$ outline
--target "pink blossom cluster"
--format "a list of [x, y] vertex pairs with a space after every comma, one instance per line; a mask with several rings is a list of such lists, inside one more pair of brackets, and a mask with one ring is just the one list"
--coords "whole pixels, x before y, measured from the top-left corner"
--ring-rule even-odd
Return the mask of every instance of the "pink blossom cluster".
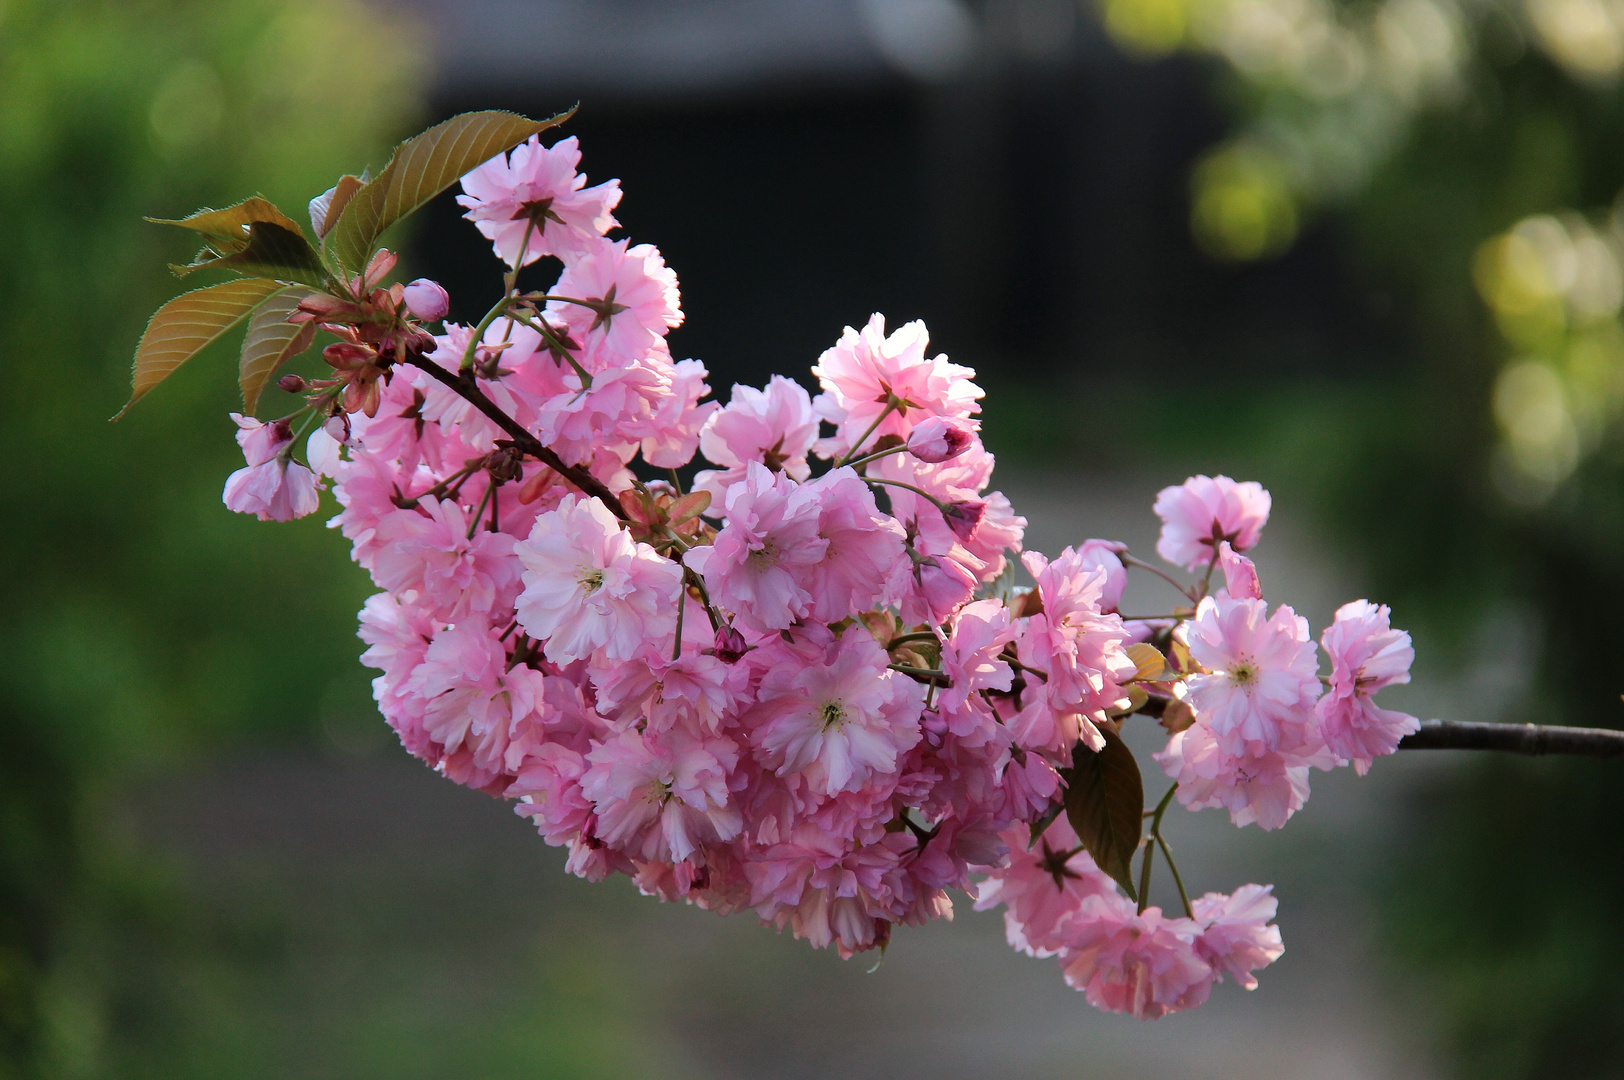
[[[1407, 679], [1412, 650], [1383, 607], [1348, 604], [1322, 639], [1333, 669], [1323, 694], [1306, 623], [1284, 605], [1269, 614], [1248, 558], [1270, 510], [1260, 486], [1198, 476], [1158, 496], [1164, 559], [1207, 575], [1167, 619], [1126, 623], [1118, 612], [1132, 559], [1124, 545], [1094, 539], [1051, 558], [1021, 550], [1025, 522], [990, 484], [995, 460], [980, 440], [975, 372], [931, 351], [923, 323], [848, 327], [812, 368], [820, 393], [782, 376], [711, 402], [703, 364], [672, 358], [666, 335], [683, 321], [677, 279], [654, 247], [610, 239], [618, 183], [585, 187], [573, 138], [545, 148], [535, 139], [465, 177], [462, 205], [509, 267], [510, 298], [477, 328], [446, 321], [436, 335], [419, 324], [445, 317], [449, 300], [434, 282], [378, 287], [392, 260], [375, 260], [347, 298], [307, 300], [296, 315], [340, 334], [325, 355], [339, 377], [311, 385], [328, 416], [308, 440], [309, 469], [291, 460], [289, 424], [238, 420], [248, 465], [226, 485], [230, 507], [282, 520], [316, 511], [316, 475], [329, 480], [341, 510], [333, 520], [379, 589], [359, 616], [378, 705], [406, 749], [455, 782], [510, 800], [586, 879], [626, 873], [646, 893], [726, 913], [745, 912], [844, 956], [886, 945], [894, 928], [952, 916], [951, 890], [1003, 907], [1013, 946], [1052, 956], [1095, 1006], [1147, 1018], [1199, 1004], [1225, 974], [1244, 986], [1282, 951], [1267, 887], [1199, 897], [1178, 918], [1130, 897], [1094, 865], [1062, 813], [1068, 770], [1146, 712], [1172, 732], [1159, 761], [1187, 807], [1225, 806], [1238, 824], [1281, 825], [1307, 798], [1307, 770], [1389, 754], [1415, 721], [1371, 704], [1377, 688]], [[517, 294], [517, 270], [546, 256], [562, 265], [546, 293]], [[517, 429], [556, 456], [526, 452]], [[1227, 587], [1208, 592], [1214, 567]]]
[[1202, 1004], [1226, 974], [1247, 990], [1258, 986], [1254, 972], [1278, 959], [1284, 950], [1279, 928], [1271, 924], [1278, 906], [1270, 888], [1249, 883], [1230, 895], [1208, 893], [1193, 901], [1188, 916], [1169, 917], [1157, 906], [1137, 908], [1096, 865], [1064, 819], [1059, 819], [1029, 846], [1018, 828], [1007, 835], [1011, 858], [981, 881], [975, 905], [978, 910], [1003, 905], [1008, 940], [1013, 948], [1034, 956], [1058, 956], [1066, 980], [1098, 1008], [1151, 1020]]

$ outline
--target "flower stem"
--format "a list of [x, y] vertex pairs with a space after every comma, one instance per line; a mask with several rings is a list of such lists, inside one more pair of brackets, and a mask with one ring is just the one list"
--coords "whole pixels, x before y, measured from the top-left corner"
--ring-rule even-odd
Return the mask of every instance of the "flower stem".
[[1188, 599], [1194, 602], [1198, 599], [1192, 589], [1181, 584], [1175, 579], [1159, 568], [1137, 558], [1126, 552], [1120, 552], [1119, 557], [1125, 566], [1137, 567], [1148, 571], [1161, 578], [1172, 586]]
[[475, 355], [485, 333], [493, 323], [507, 311], [514, 298], [505, 294], [482, 318], [472, 331], [459, 367], [459, 373], [470, 378], [473, 372]]
[[853, 458], [857, 456], [861, 448], [873, 434], [884, 420], [897, 408], [896, 400], [892, 398], [887, 401], [886, 406], [860, 438], [853, 445], [851, 449], [834, 467], [838, 468], [850, 464]]
[[848, 465], [854, 468], [859, 467], [867, 463], [887, 456], [906, 451], [908, 447], [904, 444], [871, 453], [856, 459], [843, 461], [839, 467]]
[[902, 482], [877, 478], [864, 477], [865, 482], [871, 485], [880, 485], [901, 488], [911, 491], [930, 501], [945, 516], [948, 512], [945, 504], [935, 496], [913, 485]]

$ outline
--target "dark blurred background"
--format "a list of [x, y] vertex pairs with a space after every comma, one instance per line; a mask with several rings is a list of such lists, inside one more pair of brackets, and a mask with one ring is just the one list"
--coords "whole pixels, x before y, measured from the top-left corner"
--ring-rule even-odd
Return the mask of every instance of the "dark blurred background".
[[[535, 0], [0, 0], [0, 274], [9, 389], [0, 398], [7, 499], [0, 633], [0, 1077], [962, 1076], [1599, 1078], [1624, 1076], [1623, 776], [1616, 765], [1401, 754], [1366, 777], [1316, 776], [1314, 801], [1282, 834], [1239, 833], [1209, 813], [1175, 823], [1202, 889], [1274, 880], [1289, 952], [1250, 997], [1226, 986], [1202, 1012], [1149, 1025], [1093, 1013], [1048, 964], [1009, 953], [997, 918], [960, 908], [956, 924], [901, 935], [875, 974], [754, 927], [577, 881], [507, 808], [443, 782], [404, 757], [373, 710], [353, 626], [368, 584], [318, 518], [274, 528], [225, 512], [218, 489], [239, 460], [224, 413], [236, 404], [231, 346], [216, 346], [113, 427], [142, 320], [177, 288], [161, 268], [192, 252], [142, 220], [263, 193], [290, 210], [426, 124], [462, 109], [506, 107], [541, 116], [572, 105], [591, 180], [621, 177], [626, 234], [658, 245], [681, 277], [687, 318], [673, 351], [706, 360], [716, 389], [805, 370], [847, 323], [926, 318], [937, 346], [980, 371], [1000, 478], [1046, 551], [1095, 534], [1150, 547], [1152, 492], [1197, 470], [1262, 479], [1278, 510], [1258, 559], [1271, 591], [1323, 625], [1337, 602], [1366, 594], [1390, 603], [1423, 657], [1405, 707], [1432, 716], [1620, 726], [1623, 366], [1624, 14], [1609, 0]], [[494, 260], [446, 196], [400, 237], [409, 268], [444, 280], [459, 318], [476, 317], [499, 287]]]

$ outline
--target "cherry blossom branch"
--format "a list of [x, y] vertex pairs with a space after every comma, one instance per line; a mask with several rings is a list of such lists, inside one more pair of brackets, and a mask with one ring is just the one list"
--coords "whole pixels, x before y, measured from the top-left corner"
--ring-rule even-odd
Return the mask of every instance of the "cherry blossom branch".
[[408, 353], [406, 361], [426, 372], [469, 402], [506, 432], [520, 450], [547, 465], [583, 492], [596, 497], [621, 521], [627, 520], [626, 513], [613, 493], [587, 470], [567, 464], [554, 452], [483, 394], [472, 377], [448, 371], [430, 360]]
[[1399, 741], [1399, 749], [1447, 749], [1496, 750], [1534, 756], [1549, 754], [1558, 754], [1601, 758], [1624, 757], [1624, 731], [1608, 729], [1530, 724], [1513, 724], [1428, 720], [1422, 722], [1420, 730]]

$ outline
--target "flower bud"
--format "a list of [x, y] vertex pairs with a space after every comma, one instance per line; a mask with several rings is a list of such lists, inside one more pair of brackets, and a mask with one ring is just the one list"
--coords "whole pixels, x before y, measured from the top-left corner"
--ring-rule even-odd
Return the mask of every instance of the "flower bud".
[[955, 535], [962, 542], [966, 542], [973, 536], [985, 513], [986, 503], [978, 501], [961, 501], [945, 504], [944, 517]]
[[350, 436], [351, 425], [347, 414], [341, 412], [328, 418], [323, 425], [324, 429], [332, 439], [341, 444], [346, 443]]
[[929, 463], [939, 463], [956, 457], [968, 449], [975, 437], [973, 429], [962, 422], [942, 417], [932, 416], [919, 423], [908, 436], [907, 448], [916, 458]]
[[445, 289], [437, 283], [427, 279], [420, 278], [412, 282], [404, 288], [404, 299], [407, 309], [414, 319], [425, 322], [431, 322], [443, 319], [449, 310], [449, 298]]
[[308, 389], [308, 383], [302, 377], [291, 373], [281, 377], [277, 384], [282, 391], [292, 394], [302, 393]]
[[742, 635], [731, 626], [723, 625], [716, 630], [714, 648], [704, 651], [729, 664], [737, 662], [751, 647], [747, 645]]

